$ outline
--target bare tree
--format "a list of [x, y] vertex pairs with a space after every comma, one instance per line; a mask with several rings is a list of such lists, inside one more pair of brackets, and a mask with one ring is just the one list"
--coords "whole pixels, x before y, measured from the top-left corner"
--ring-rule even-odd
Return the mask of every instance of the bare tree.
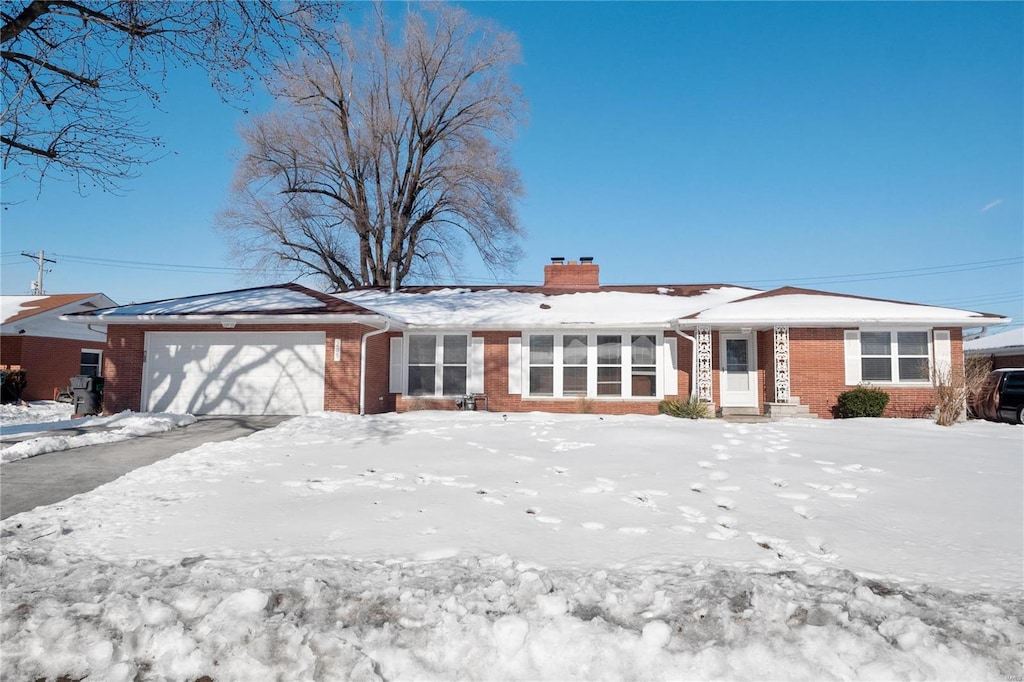
[[280, 108], [253, 121], [241, 131], [246, 148], [236, 175], [235, 199], [219, 220], [235, 243], [237, 256], [259, 268], [279, 269], [283, 263], [299, 274], [320, 276], [336, 290], [365, 285], [387, 285], [392, 264], [399, 280], [454, 272], [467, 240], [491, 269], [506, 269], [519, 258], [520, 229], [513, 201], [522, 193], [518, 174], [509, 161], [508, 147], [525, 104], [508, 71], [520, 59], [516, 37], [455, 7], [442, 6], [422, 12], [407, 9], [401, 32], [393, 30], [379, 5], [358, 34], [343, 28], [333, 43], [319, 47], [282, 74], [275, 91]]
[[39, 0], [20, 2], [4, 0], [0, 14], [0, 72], [3, 96], [0, 143], [4, 170], [15, 170], [41, 182], [46, 177], [91, 181], [108, 190], [137, 174], [139, 166], [158, 155], [160, 141], [137, 115], [140, 103], [158, 104], [168, 70], [181, 66], [200, 65], [208, 72], [212, 85], [229, 101], [249, 92], [259, 72], [269, 72], [275, 60], [291, 52], [296, 40], [317, 38], [319, 25], [329, 22], [333, 29], [341, 6], [328, 0], [294, 0], [285, 6], [269, 0]]

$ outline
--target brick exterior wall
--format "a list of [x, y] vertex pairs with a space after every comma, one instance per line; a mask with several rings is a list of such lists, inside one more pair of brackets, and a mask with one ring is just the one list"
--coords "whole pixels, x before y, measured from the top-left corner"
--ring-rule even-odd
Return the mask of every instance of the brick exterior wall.
[[1024, 355], [1008, 355], [1004, 356], [991, 356], [992, 365], [992, 369], [1013, 368], [1024, 368]]
[[98, 342], [24, 335], [0, 337], [0, 362], [5, 367], [13, 368], [18, 367], [25, 370], [28, 383], [22, 397], [26, 400], [53, 400], [57, 388], [67, 387], [70, 383], [70, 377], [80, 374], [82, 349], [104, 350], [104, 345]]
[[[810, 411], [822, 418], [834, 418], [838, 394], [856, 387], [845, 385], [845, 353], [843, 329], [812, 329], [790, 328], [791, 396], [800, 398], [801, 403], [809, 406]], [[891, 396], [884, 417], [930, 417], [934, 410], [935, 404], [934, 390], [929, 386], [906, 387], [894, 386], [880, 386]], [[951, 351], [954, 372], [963, 373], [962, 333], [959, 328], [950, 329]]]
[[22, 350], [23, 342], [22, 344], [23, 335], [4, 335], [0, 337], [0, 365], [5, 369], [18, 369], [21, 365]]
[[[145, 341], [145, 332], [179, 332], [198, 331], [222, 333], [264, 331], [273, 332], [296, 331], [300, 332], [325, 331], [326, 337], [324, 382], [324, 408], [331, 411], [359, 413], [359, 397], [360, 349], [362, 334], [374, 330], [369, 326], [354, 324], [330, 325], [240, 325], [231, 331], [218, 325], [110, 325], [103, 359], [104, 393], [104, 412], [111, 413], [127, 410], [139, 411], [141, 407]], [[387, 388], [387, 350], [381, 351], [379, 345], [387, 341], [381, 341], [367, 359], [367, 412], [389, 411], [381, 408], [380, 387]], [[341, 340], [341, 362], [334, 362], [334, 339]], [[369, 339], [371, 344], [382, 335]]]
[[[832, 418], [838, 395], [853, 387], [845, 385], [845, 349], [842, 329], [790, 329], [791, 394], [821, 418]], [[490, 411], [507, 412], [539, 411], [556, 413], [635, 414], [657, 414], [659, 399], [525, 399], [520, 395], [508, 395], [508, 338], [521, 336], [519, 332], [478, 332], [473, 335], [484, 339], [485, 391]], [[103, 360], [103, 375], [106, 379], [104, 409], [108, 412], [140, 410], [145, 332], [150, 331], [214, 331], [231, 334], [219, 325], [160, 326], [110, 325]], [[324, 331], [327, 338], [324, 405], [326, 410], [359, 413], [360, 346], [362, 335], [374, 329], [363, 325], [241, 325], [232, 331]], [[392, 332], [374, 335], [367, 340], [365, 411], [369, 414], [422, 409], [457, 410], [454, 398], [428, 398], [397, 396], [389, 392], [390, 374], [390, 339], [401, 334]], [[891, 400], [885, 416], [924, 417], [931, 415], [935, 404], [932, 388], [885, 386]], [[763, 402], [774, 402], [774, 329], [757, 332], [758, 390]], [[687, 339], [677, 336], [678, 395], [678, 399], [688, 398], [691, 388], [693, 346]], [[713, 402], [720, 407], [720, 335], [713, 331]], [[963, 371], [962, 338], [960, 329], [950, 329], [954, 371]], [[76, 342], [75, 364], [69, 375], [52, 386], [67, 384], [67, 377], [78, 373], [78, 354], [83, 342]], [[342, 361], [333, 360], [334, 339], [341, 339]], [[16, 346], [7, 342], [2, 348], [5, 363]], [[46, 399], [52, 398], [52, 387], [37, 379], [36, 387], [42, 384]], [[27, 339], [22, 339], [23, 355]], [[30, 389], [34, 377], [29, 373]], [[56, 353], [56, 347], [45, 352]]]

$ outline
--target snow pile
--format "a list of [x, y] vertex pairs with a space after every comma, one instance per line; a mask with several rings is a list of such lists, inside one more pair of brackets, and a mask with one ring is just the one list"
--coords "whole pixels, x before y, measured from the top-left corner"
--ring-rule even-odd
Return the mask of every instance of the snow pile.
[[5, 323], [25, 311], [40, 307], [41, 306], [31, 304], [47, 299], [47, 296], [24, 296], [4, 295], [0, 297], [0, 323]]
[[68, 424], [74, 409], [72, 404], [52, 401], [35, 401], [23, 404], [0, 404], [0, 430], [4, 434], [48, 430], [54, 428], [65, 428], [64, 424]]
[[924, 420], [797, 421], [748, 425], [661, 417], [423, 412], [360, 418], [325, 413], [299, 418], [242, 440], [207, 445], [140, 469], [90, 493], [4, 520], [2, 677], [8, 678], [213, 679], [999, 679], [1020, 674], [1024, 644], [1021, 427], [974, 422], [944, 429]]
[[739, 571], [700, 563], [666, 570], [544, 570], [516, 564], [509, 558], [444, 560], [433, 563], [242, 559], [223, 561], [191, 556], [176, 563], [104, 564], [28, 548], [5, 562], [4, 675], [13, 679], [98, 677], [105, 680], [214, 678], [218, 680], [543, 679], [1004, 679], [1018, 672], [1024, 639], [1021, 600], [996, 602], [934, 588], [908, 589], [834, 569], [820, 573]]
[[[188, 414], [152, 413], [136, 413], [125, 411], [108, 417], [89, 417], [59, 422], [50, 422], [45, 425], [51, 429], [73, 429], [91, 427], [103, 427], [107, 430], [71, 435], [45, 436], [16, 443], [0, 451], [0, 462], [7, 463], [43, 454], [91, 445], [116, 442], [165, 431], [195, 423], [196, 418]], [[39, 424], [31, 424], [31, 432], [39, 431]], [[10, 433], [14, 430], [4, 427], [4, 433]]]

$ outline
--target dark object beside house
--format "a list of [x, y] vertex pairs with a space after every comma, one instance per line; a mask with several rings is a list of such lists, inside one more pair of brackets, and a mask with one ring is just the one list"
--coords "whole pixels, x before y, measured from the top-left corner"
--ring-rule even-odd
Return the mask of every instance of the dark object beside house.
[[27, 385], [27, 376], [25, 370], [14, 370], [0, 371], [0, 403], [6, 404], [11, 403], [18, 403], [22, 402], [22, 395]]
[[99, 414], [102, 403], [103, 378], [85, 375], [71, 377], [71, 386], [74, 397], [74, 413], [78, 415], [94, 415]]
[[969, 405], [971, 412], [975, 417], [994, 421], [1006, 421], [1019, 424], [1024, 423], [1024, 368], [996, 369], [990, 373], [980, 389], [970, 396]]

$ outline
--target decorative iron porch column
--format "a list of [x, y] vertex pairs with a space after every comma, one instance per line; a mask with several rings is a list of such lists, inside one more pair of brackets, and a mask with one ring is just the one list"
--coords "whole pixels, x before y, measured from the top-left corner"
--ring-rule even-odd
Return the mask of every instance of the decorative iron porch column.
[[789, 326], [776, 325], [774, 330], [775, 403], [788, 403], [790, 399], [790, 369], [789, 346]]
[[697, 343], [697, 367], [695, 368], [697, 381], [697, 399], [712, 403], [712, 345], [711, 328], [707, 326], [697, 326], [695, 336]]

